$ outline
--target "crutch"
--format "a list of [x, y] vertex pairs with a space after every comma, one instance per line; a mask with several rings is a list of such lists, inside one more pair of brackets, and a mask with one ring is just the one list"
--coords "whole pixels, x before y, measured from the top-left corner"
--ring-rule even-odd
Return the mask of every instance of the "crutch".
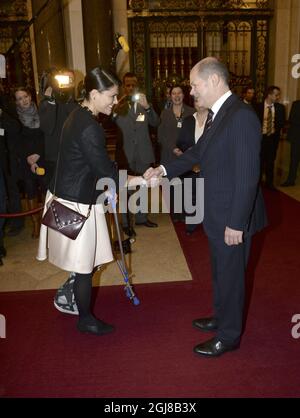
[[129, 275], [126, 266], [125, 259], [122, 242], [121, 238], [119, 222], [117, 214], [116, 205], [116, 193], [114, 189], [110, 190], [111, 196], [107, 197], [112, 207], [116, 229], [118, 242], [121, 256], [121, 260], [116, 259], [119, 268], [124, 280], [125, 284], [124, 290], [126, 295], [133, 303], [136, 307], [140, 304], [140, 300], [137, 297], [129, 280]]

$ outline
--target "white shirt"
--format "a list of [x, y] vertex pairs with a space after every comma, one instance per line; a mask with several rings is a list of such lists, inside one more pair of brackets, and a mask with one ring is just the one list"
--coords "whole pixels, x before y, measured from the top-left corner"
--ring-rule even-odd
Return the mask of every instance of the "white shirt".
[[193, 115], [195, 119], [195, 132], [194, 136], [195, 144], [196, 144], [202, 135], [204, 131], [205, 121], [204, 124], [201, 126], [200, 127], [197, 117], [197, 113], [196, 111]]
[[217, 114], [222, 106], [225, 102], [232, 94], [232, 93], [230, 90], [227, 92], [216, 101], [211, 108], [212, 111], [214, 112], [213, 119], [214, 120]]
[[[216, 101], [211, 108], [214, 114], [213, 115], [213, 120], [214, 120], [217, 114], [225, 102], [232, 94], [233, 93], [229, 90]], [[163, 169], [163, 175], [166, 176], [167, 174], [165, 167], [162, 165], [159, 166]]]

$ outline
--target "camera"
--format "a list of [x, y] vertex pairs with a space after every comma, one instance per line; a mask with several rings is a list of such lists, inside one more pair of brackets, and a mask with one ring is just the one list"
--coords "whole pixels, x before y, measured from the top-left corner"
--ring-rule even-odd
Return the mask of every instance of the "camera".
[[[41, 78], [40, 89], [42, 95], [49, 98], [53, 101], [56, 101], [60, 103], [67, 103], [74, 100], [75, 92], [74, 93], [75, 83], [75, 79], [73, 71], [69, 70], [57, 70], [56, 68], [52, 68], [45, 71], [44, 72]], [[52, 89], [51, 95], [50, 97], [45, 93], [49, 87]]]
[[132, 102], [138, 102], [140, 99], [140, 95], [141, 94], [138, 93], [134, 94], [131, 98]]

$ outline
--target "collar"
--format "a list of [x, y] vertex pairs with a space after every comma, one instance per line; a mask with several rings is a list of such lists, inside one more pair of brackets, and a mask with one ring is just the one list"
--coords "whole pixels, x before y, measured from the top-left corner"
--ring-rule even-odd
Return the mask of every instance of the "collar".
[[211, 108], [214, 114], [213, 116], [213, 120], [214, 120], [217, 114], [222, 106], [225, 102], [232, 94], [233, 93], [229, 90], [216, 101]]

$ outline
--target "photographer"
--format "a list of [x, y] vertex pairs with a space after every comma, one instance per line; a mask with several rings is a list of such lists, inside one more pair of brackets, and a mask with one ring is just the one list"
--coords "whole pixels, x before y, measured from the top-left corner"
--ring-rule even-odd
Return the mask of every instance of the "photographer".
[[[119, 164], [120, 158], [119, 159], [120, 151], [124, 151], [129, 172], [134, 175], [140, 175], [155, 162], [154, 152], [149, 132], [149, 126], [156, 127], [159, 125], [159, 118], [153, 108], [148, 102], [145, 94], [139, 93], [137, 77], [132, 73], [126, 73], [123, 78], [123, 87], [124, 95], [114, 109], [114, 120], [120, 130], [121, 136], [117, 144], [116, 159], [120, 168], [124, 168]], [[135, 224], [152, 228], [157, 226], [157, 224], [149, 220], [146, 213], [138, 212], [135, 216]], [[134, 236], [135, 232], [133, 229], [131, 220], [129, 218], [129, 213], [122, 214], [123, 231], [129, 236]]]
[[41, 83], [42, 84], [41, 88], [44, 98], [41, 102], [39, 107], [40, 125], [41, 130], [44, 132], [45, 142], [45, 186], [48, 186], [54, 173], [58, 154], [61, 133], [64, 123], [70, 114], [78, 105], [75, 101], [74, 96], [74, 76], [71, 71], [59, 72], [69, 79], [69, 85], [61, 87], [55, 77], [59, 73], [55, 70], [50, 70], [43, 75]]

